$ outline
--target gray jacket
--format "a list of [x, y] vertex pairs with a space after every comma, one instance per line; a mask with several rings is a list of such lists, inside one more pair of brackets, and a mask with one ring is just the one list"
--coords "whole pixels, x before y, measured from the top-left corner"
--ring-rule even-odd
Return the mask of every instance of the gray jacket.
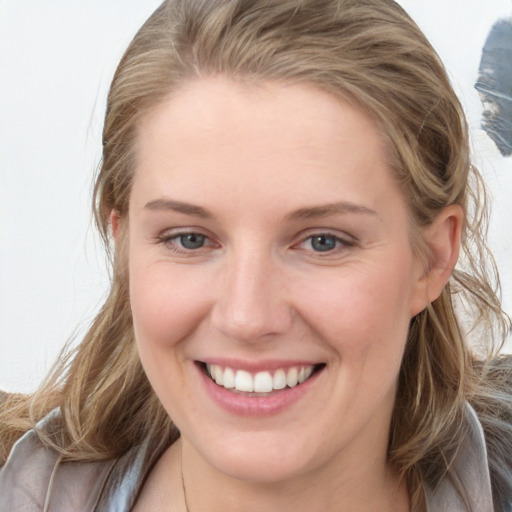
[[[165, 448], [162, 442], [147, 441], [131, 449], [119, 459], [96, 462], [63, 462], [57, 453], [43, 446], [33, 429], [22, 437], [15, 445], [6, 463], [0, 470], [0, 512], [123, 512], [131, 510], [148, 473]], [[482, 428], [474, 411], [468, 404], [467, 415], [469, 433], [448, 476], [444, 479], [436, 490], [426, 489], [428, 512], [493, 512], [492, 497], [485, 443]], [[455, 488], [463, 489], [470, 502], [464, 504]]]

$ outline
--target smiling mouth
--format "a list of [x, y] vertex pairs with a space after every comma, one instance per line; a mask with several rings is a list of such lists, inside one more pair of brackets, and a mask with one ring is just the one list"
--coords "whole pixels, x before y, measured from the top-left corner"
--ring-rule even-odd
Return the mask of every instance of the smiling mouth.
[[202, 363], [203, 368], [205, 372], [210, 378], [214, 382], [219, 386], [236, 393], [249, 393], [253, 396], [265, 396], [273, 392], [293, 388], [302, 384], [325, 367], [325, 363], [310, 365], [293, 366], [288, 368], [281, 368], [271, 371], [262, 371], [254, 373], [243, 370], [212, 364]]

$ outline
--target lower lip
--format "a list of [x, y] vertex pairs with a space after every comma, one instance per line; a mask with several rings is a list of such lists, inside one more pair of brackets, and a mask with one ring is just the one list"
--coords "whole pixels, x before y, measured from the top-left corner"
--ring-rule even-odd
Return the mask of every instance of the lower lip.
[[200, 373], [207, 392], [214, 402], [226, 411], [239, 416], [269, 416], [277, 414], [297, 403], [313, 386], [323, 369], [315, 373], [306, 381], [292, 388], [276, 391], [272, 394], [268, 396], [251, 396], [243, 394], [238, 394], [216, 384], [210, 377], [206, 375], [203, 369], [198, 364], [198, 370]]

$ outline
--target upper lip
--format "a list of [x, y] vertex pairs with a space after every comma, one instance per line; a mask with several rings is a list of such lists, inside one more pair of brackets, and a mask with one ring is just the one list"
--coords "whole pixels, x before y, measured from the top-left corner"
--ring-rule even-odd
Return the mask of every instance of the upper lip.
[[215, 365], [240, 370], [244, 370], [251, 373], [255, 373], [261, 371], [270, 371], [280, 369], [285, 369], [295, 367], [308, 366], [312, 366], [326, 363], [322, 361], [302, 359], [286, 360], [274, 360], [248, 361], [246, 360], [217, 357], [212, 357], [199, 360], [197, 362], [210, 365]]

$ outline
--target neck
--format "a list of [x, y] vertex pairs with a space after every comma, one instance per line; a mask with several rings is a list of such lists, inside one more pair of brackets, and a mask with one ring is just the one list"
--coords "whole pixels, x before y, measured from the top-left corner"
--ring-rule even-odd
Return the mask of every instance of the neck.
[[180, 440], [179, 442], [181, 474], [183, 478], [183, 503], [188, 512], [227, 512], [243, 510], [247, 512], [259, 512], [263, 510], [271, 512], [309, 512], [313, 510], [322, 510], [326, 512], [346, 512], [350, 511], [367, 512], [378, 510], [382, 512], [409, 512], [408, 495], [405, 483], [399, 481], [383, 460], [372, 459], [367, 465], [362, 460], [354, 467], [327, 467], [278, 482], [256, 482], [237, 479], [218, 471], [203, 460], [186, 441]]

